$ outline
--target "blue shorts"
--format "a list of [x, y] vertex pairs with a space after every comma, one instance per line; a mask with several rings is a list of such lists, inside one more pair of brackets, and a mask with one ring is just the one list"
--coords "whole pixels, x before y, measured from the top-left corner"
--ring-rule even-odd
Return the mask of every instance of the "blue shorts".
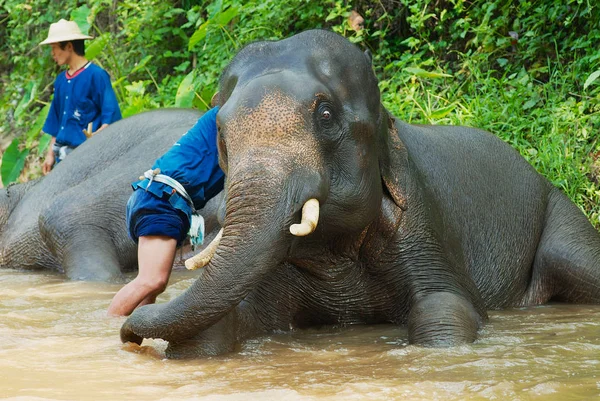
[[170, 198], [177, 197], [182, 199], [178, 193], [170, 194], [164, 193], [161, 198], [151, 192], [138, 187], [130, 197], [127, 204], [126, 215], [127, 229], [130, 237], [137, 243], [140, 236], [146, 236], [157, 235], [170, 237], [177, 240], [177, 247], [181, 246], [186, 237], [190, 227], [190, 216], [184, 211], [174, 207], [173, 205], [182, 203]]

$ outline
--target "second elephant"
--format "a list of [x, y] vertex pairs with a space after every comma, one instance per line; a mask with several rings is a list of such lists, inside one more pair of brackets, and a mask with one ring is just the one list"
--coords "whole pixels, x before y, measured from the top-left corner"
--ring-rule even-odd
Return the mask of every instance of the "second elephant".
[[[120, 279], [123, 272], [134, 269], [137, 264], [137, 252], [135, 243], [128, 237], [125, 225], [125, 206], [132, 191], [131, 184], [180, 138], [197, 121], [201, 114], [197, 111], [178, 109], [164, 109], [139, 114], [113, 124], [77, 148], [47, 176], [31, 182], [14, 185], [0, 191], [0, 268], [4, 267], [24, 269], [49, 269], [63, 272], [71, 279], [114, 281]], [[217, 202], [210, 202], [206, 208], [207, 232], [217, 226], [216, 217]]]

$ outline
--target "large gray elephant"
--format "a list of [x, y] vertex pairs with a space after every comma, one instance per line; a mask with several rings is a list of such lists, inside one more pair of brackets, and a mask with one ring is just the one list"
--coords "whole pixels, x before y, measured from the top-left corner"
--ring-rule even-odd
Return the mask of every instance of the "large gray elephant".
[[121, 340], [139, 342], [144, 338], [161, 338], [169, 341], [168, 355], [174, 357], [217, 354], [234, 350], [241, 340], [264, 333], [318, 325], [338, 325], [388, 323], [408, 326], [409, 342], [426, 346], [446, 346], [474, 341], [489, 309], [537, 305], [551, 300], [578, 303], [600, 303], [600, 235], [572, 202], [531, 167], [516, 151], [490, 133], [471, 128], [409, 125], [391, 116], [381, 103], [377, 80], [372, 70], [370, 57], [340, 35], [315, 29], [281, 41], [253, 43], [240, 51], [221, 76], [218, 117], [220, 162], [227, 175], [223, 234], [214, 254], [193, 286], [168, 303], [144, 306], [133, 312], [121, 328]]
[[[137, 264], [136, 244], [128, 237], [125, 225], [125, 205], [132, 191], [130, 184], [152, 166], [153, 162], [171, 147], [197, 120], [202, 115], [198, 111], [178, 109], [165, 109], [139, 114], [115, 123], [77, 148], [46, 177], [28, 183], [13, 185], [0, 191], [0, 267], [31, 269], [51, 269], [63, 271], [69, 279], [102, 280], [120, 280], [121, 273], [135, 268]], [[206, 207], [207, 231], [216, 226], [215, 206]]]

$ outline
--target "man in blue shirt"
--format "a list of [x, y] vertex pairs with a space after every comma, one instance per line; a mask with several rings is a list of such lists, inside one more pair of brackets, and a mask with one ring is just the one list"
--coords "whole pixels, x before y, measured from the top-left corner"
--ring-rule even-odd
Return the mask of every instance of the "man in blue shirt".
[[122, 316], [129, 315], [136, 307], [155, 302], [156, 297], [166, 289], [177, 247], [184, 241], [190, 228], [193, 211], [202, 207], [223, 189], [225, 176], [218, 163], [216, 115], [219, 107], [215, 107], [204, 114], [188, 132], [144, 174], [145, 178], [132, 184], [134, 191], [127, 204], [126, 219], [130, 237], [138, 243], [138, 275], [115, 295], [108, 310], [109, 315]]
[[54, 96], [42, 131], [53, 136], [51, 145], [43, 165], [43, 173], [48, 174], [54, 166], [75, 148], [85, 141], [87, 137], [99, 132], [110, 124], [121, 119], [121, 112], [107, 72], [98, 66], [88, 61], [85, 57], [85, 49], [84, 40], [92, 37], [82, 34], [76, 23], [62, 19], [51, 25], [47, 39], [39, 44], [51, 44], [53, 58], [59, 66], [66, 65], [70, 68], [57, 76], [54, 85]]

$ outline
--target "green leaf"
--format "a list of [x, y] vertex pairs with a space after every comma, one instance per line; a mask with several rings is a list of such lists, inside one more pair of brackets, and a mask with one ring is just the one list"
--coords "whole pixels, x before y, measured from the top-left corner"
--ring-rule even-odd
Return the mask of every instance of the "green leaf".
[[108, 34], [104, 34], [94, 39], [86, 45], [86, 49], [85, 56], [88, 60], [92, 60], [98, 56], [104, 49], [108, 41]]
[[48, 134], [43, 134], [40, 138], [37, 152], [39, 157], [41, 157], [45, 154], [48, 147], [52, 138], [52, 136]]
[[238, 15], [238, 8], [234, 6], [230, 7], [224, 11], [218, 14], [213, 18], [214, 22], [222, 26], [223, 26], [227, 25], [230, 21]]
[[539, 99], [540, 98], [535, 98], [527, 101], [523, 106], [523, 110], [527, 110], [533, 107], [538, 103]]
[[448, 77], [452, 77], [452, 75], [446, 74], [445, 73], [433, 72], [427, 71], [420, 68], [412, 67], [408, 67], [404, 69], [404, 70], [416, 76], [426, 78], [435, 78]]
[[40, 133], [42, 129], [50, 107], [50, 105], [48, 104], [42, 108], [33, 124], [28, 131], [26, 135], [26, 145], [25, 143], [26, 148], [30, 148], [33, 142], [37, 137]]
[[113, 83], [113, 87], [117, 87], [123, 83], [123, 82], [127, 82], [127, 78], [126, 76], [122, 76]]
[[435, 119], [440, 119], [444, 117], [454, 110], [456, 106], [456, 102], [448, 106], [438, 109], [433, 112], [429, 115], [430, 118]]
[[215, 92], [214, 85], [210, 85], [205, 83], [200, 86], [203, 88], [199, 94], [197, 92], [193, 100], [192, 105], [193, 108], [203, 111], [210, 109], [210, 103], [211, 99]]
[[153, 56], [152, 55], [148, 55], [150, 56], [147, 56], [138, 63], [130, 72], [131, 73], [133, 73], [145, 67], [147, 63], [151, 60]]
[[17, 180], [24, 166], [25, 159], [29, 153], [29, 149], [25, 149], [21, 152], [18, 147], [19, 143], [19, 139], [14, 139], [4, 153], [2, 157], [2, 163], [0, 167], [0, 173], [3, 185], [6, 187], [11, 183]]
[[135, 81], [128, 85], [125, 85], [125, 88], [130, 96], [131, 95], [143, 96], [145, 92], [145, 82], [143, 81]]
[[14, 113], [14, 119], [18, 119], [21, 114], [25, 111], [35, 97], [37, 89], [37, 82], [30, 81], [27, 86], [23, 97], [17, 106]]
[[71, 12], [71, 20], [76, 22], [83, 34], [88, 34], [89, 30], [91, 26], [88, 20], [91, 10], [87, 5], [82, 5], [76, 9]]
[[208, 27], [210, 24], [210, 20], [205, 22], [194, 32], [194, 33], [190, 39], [188, 45], [188, 50], [190, 50], [198, 43], [206, 37]]
[[178, 88], [175, 101], [175, 106], [178, 107], [190, 108], [193, 102], [195, 94], [193, 83], [194, 77], [194, 71], [192, 71], [183, 79]]
[[326, 18], [325, 21], [327, 22], [333, 19], [338, 17], [339, 16], [339, 12], [336, 10], [332, 10]]
[[584, 84], [584, 90], [596, 80], [600, 75], [600, 70], [598, 70], [590, 74], [590, 75], [587, 79]]

